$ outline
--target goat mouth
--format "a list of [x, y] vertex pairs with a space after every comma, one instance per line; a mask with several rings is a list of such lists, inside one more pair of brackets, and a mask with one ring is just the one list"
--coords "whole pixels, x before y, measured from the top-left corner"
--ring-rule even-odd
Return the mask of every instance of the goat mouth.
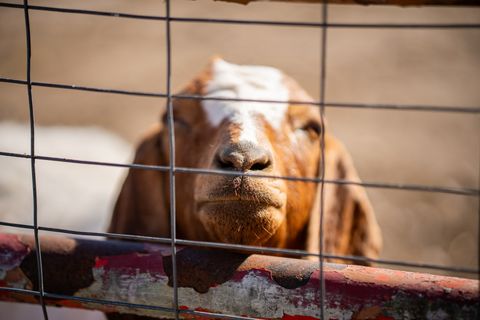
[[246, 208], [251, 207], [261, 208], [268, 207], [273, 207], [278, 209], [284, 206], [284, 202], [279, 199], [271, 198], [258, 198], [250, 197], [252, 198], [238, 197], [223, 197], [219, 198], [215, 197], [217, 198], [213, 198], [202, 200], [197, 201], [198, 209], [207, 206], [245, 206]]

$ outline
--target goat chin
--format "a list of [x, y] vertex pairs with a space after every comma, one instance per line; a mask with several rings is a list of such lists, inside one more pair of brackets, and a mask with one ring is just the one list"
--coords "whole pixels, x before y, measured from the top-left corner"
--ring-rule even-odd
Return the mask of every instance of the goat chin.
[[272, 237], [286, 218], [286, 208], [287, 196], [285, 190], [285, 184], [280, 179], [273, 179], [246, 177], [236, 177], [206, 176], [197, 177], [195, 193], [196, 213], [205, 230], [209, 231], [210, 240], [236, 244], [255, 245], [263, 245]]
[[274, 234], [285, 219], [285, 210], [260, 203], [239, 200], [241, 201], [234, 201], [208, 202], [201, 205], [198, 212], [201, 221], [206, 229], [211, 231], [212, 241], [219, 241], [227, 243], [250, 245], [262, 245]]

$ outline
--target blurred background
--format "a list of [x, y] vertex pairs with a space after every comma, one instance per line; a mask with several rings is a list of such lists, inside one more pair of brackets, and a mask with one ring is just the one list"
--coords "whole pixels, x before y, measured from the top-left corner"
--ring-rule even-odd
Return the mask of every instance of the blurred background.
[[[480, 29], [368, 29], [338, 28], [328, 30], [326, 102], [403, 104], [475, 107], [480, 106]], [[330, 128], [348, 147], [363, 181], [429, 185], [460, 188], [480, 188], [480, 114], [472, 114], [338, 108], [327, 108], [326, 113]], [[166, 89], [166, 59], [165, 22], [38, 11], [30, 11], [32, 39], [32, 81], [72, 85], [164, 93]], [[135, 144], [148, 127], [158, 121], [165, 104], [164, 99], [34, 87], [33, 92], [37, 130], [37, 154], [126, 163], [131, 160]], [[381, 258], [475, 268], [478, 262], [479, 197], [368, 188], [368, 192], [383, 232], [384, 246]], [[279, 68], [294, 78], [315, 98], [319, 99], [320, 77], [320, 30], [316, 28], [260, 26], [172, 22], [172, 80], [175, 93], [205, 66], [210, 57], [217, 54], [234, 63], [267, 65]], [[102, 230], [106, 226], [114, 200], [126, 171], [121, 169], [37, 161], [40, 224], [78, 229]], [[321, 22], [321, 6], [316, 4], [252, 3], [246, 6], [207, 0], [172, 0], [172, 16]], [[330, 5], [329, 22], [364, 23], [480, 23], [480, 8], [462, 8], [356, 6]], [[0, 215], [5, 222], [32, 223], [31, 206], [30, 164], [28, 160], [0, 157]], [[28, 103], [26, 86], [0, 82], [0, 151], [29, 153]], [[0, 7], [0, 77], [26, 80], [26, 46], [23, 10]], [[63, 1], [28, 1], [33, 5], [41, 5], [164, 16], [164, 2], [157, 0], [125, 0]]]

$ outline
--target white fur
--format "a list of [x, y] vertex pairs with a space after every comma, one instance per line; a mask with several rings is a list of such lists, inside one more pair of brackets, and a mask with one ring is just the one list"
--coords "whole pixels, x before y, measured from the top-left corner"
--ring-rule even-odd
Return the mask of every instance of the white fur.
[[[283, 74], [278, 70], [274, 68], [262, 66], [244, 66], [232, 64], [220, 59], [214, 61], [212, 68], [212, 77], [207, 86], [207, 92], [206, 97], [227, 98], [261, 100], [267, 100], [288, 101], [289, 97], [288, 89], [283, 82]], [[258, 115], [263, 115], [273, 128], [279, 130], [284, 119], [289, 105], [284, 103], [244, 102], [205, 100], [201, 103], [210, 123], [216, 127], [225, 119], [240, 125], [241, 129], [240, 140], [258, 143], [256, 133], [258, 129]]]

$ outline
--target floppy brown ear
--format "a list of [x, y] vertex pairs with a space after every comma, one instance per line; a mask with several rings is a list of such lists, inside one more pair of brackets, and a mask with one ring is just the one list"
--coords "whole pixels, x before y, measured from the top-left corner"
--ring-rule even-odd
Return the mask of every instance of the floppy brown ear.
[[[381, 233], [371, 204], [363, 187], [347, 184], [338, 184], [326, 183], [324, 191], [324, 252], [339, 255], [350, 255], [377, 258], [382, 245]], [[352, 161], [351, 157], [343, 145], [334, 137], [327, 135], [325, 139], [325, 155], [326, 161], [325, 178], [329, 180], [337, 180], [360, 181]], [[320, 188], [318, 188], [316, 199], [310, 217], [307, 242], [307, 250], [311, 252], [319, 252], [320, 210]]]
[[[170, 233], [169, 218], [168, 210], [169, 206], [168, 185], [168, 174], [164, 172], [155, 170], [135, 169], [130, 169], [118, 197], [108, 232], [165, 237], [169, 237]], [[161, 135], [162, 129], [159, 124], [151, 130], [143, 139], [137, 149], [134, 161], [135, 164], [150, 165], [168, 165], [167, 161], [168, 155], [165, 155], [162, 146]]]

